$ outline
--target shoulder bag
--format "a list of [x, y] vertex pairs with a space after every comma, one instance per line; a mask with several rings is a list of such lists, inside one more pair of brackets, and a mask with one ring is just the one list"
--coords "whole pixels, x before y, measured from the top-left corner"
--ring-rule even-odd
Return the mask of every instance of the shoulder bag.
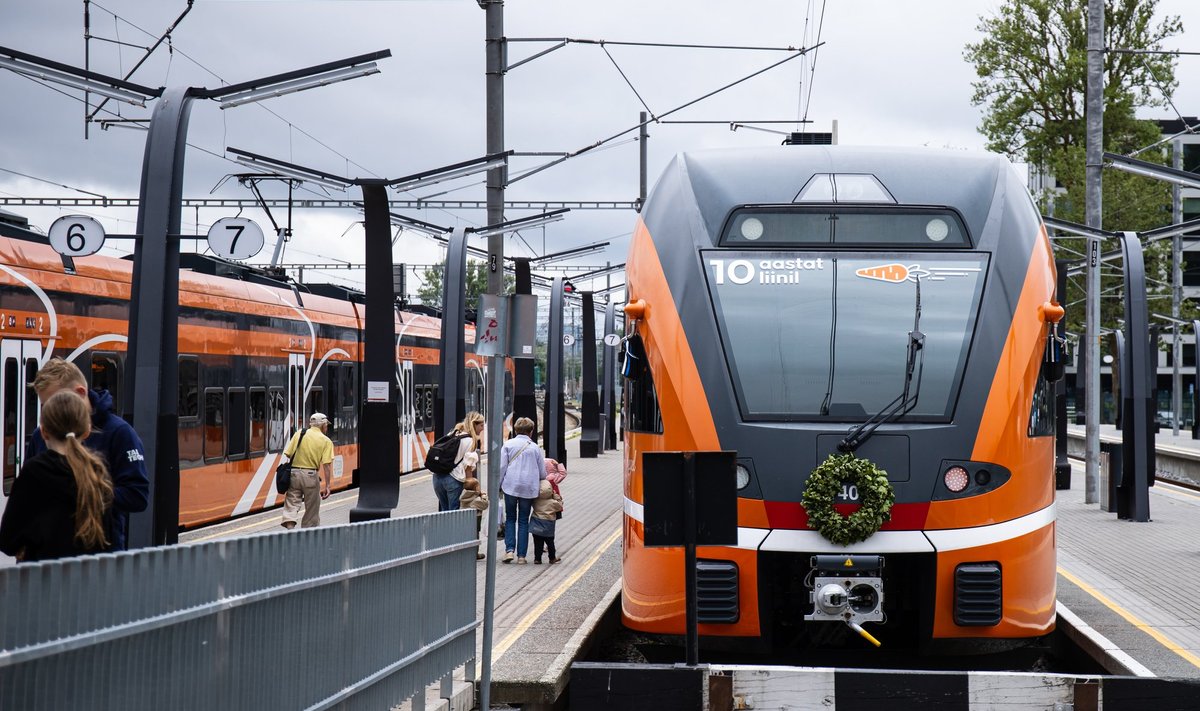
[[285, 454], [289, 460], [278, 465], [275, 472], [276, 489], [279, 494], [286, 494], [290, 486], [292, 466], [291, 457], [297, 453], [307, 428], [301, 430], [296, 446], [291, 456]]

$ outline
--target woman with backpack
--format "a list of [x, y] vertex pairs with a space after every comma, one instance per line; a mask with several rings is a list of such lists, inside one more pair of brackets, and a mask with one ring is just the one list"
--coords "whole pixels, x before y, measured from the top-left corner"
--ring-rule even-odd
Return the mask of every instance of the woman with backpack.
[[[443, 474], [431, 469], [434, 490], [438, 500], [438, 512], [458, 509], [465, 479], [470, 476], [474, 476], [482, 446], [482, 435], [486, 421], [481, 413], [472, 411], [446, 435], [457, 442], [457, 451], [453, 459], [454, 465], [450, 471]], [[441, 438], [431, 448], [431, 457], [437, 447], [443, 446], [445, 438]], [[431, 464], [427, 458], [427, 468]]]

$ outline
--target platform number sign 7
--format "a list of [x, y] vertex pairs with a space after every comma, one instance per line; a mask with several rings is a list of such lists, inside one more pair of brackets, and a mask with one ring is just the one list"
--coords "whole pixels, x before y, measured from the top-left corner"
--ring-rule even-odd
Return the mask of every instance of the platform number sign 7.
[[209, 228], [207, 236], [209, 247], [213, 253], [225, 259], [244, 260], [251, 258], [261, 251], [265, 243], [264, 234], [257, 224], [246, 218], [220, 218]]
[[56, 219], [51, 225], [48, 236], [52, 247], [60, 254], [72, 257], [80, 257], [95, 254], [103, 247], [105, 240], [105, 232], [101, 224], [92, 217], [77, 215], [68, 215]]

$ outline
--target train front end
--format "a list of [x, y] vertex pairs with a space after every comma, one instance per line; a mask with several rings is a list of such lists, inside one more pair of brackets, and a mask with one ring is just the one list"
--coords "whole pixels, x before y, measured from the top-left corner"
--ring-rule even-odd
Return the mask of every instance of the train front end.
[[[671, 163], [645, 205], [627, 260], [628, 313], [623, 421], [625, 430], [623, 621], [631, 629], [666, 635], [684, 634], [685, 610], [682, 550], [644, 547], [641, 458], [648, 451], [734, 450], [738, 461], [738, 545], [699, 549], [698, 582], [700, 633], [708, 642], [780, 648], [862, 644], [860, 635], [893, 647], [934, 647], [941, 640], [1021, 640], [1053, 629], [1056, 579], [1053, 444], [1054, 321], [1062, 314], [1054, 302], [1055, 271], [1049, 243], [1030, 195], [1005, 158], [987, 154], [818, 146], [786, 146], [776, 149], [682, 154]], [[833, 543], [827, 531], [813, 530], [802, 498], [814, 470], [829, 458], [849, 454], [885, 472], [894, 496], [886, 523], [857, 543]], [[847, 516], [864, 503], [864, 494], [847, 478], [832, 507]]]

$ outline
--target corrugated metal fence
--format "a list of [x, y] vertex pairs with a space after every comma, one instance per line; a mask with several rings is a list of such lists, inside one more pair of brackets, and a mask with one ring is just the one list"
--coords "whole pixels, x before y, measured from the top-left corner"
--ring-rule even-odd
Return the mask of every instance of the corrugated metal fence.
[[339, 708], [385, 711], [442, 678], [445, 689], [451, 672], [467, 663], [467, 678], [474, 678], [476, 611], [475, 512], [460, 511], [23, 565], [0, 570], [0, 710], [101, 709], [244, 709], [256, 711]]

